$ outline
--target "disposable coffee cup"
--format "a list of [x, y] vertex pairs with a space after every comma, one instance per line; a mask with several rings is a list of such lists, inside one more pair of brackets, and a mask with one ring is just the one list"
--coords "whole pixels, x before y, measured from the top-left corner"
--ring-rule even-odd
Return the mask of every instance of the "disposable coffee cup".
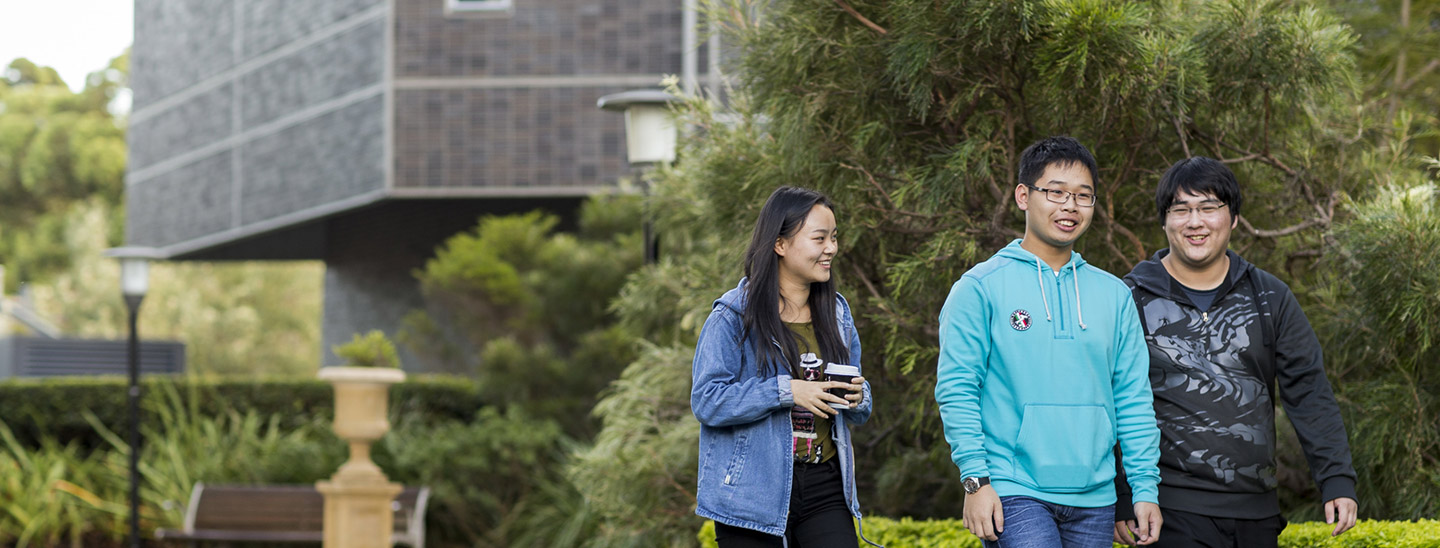
[[[825, 373], [828, 381], [841, 382], [846, 384], [850, 384], [852, 380], [860, 374], [859, 368], [855, 366], [831, 363], [828, 363], [825, 369]], [[853, 391], [841, 388], [833, 388], [828, 391], [832, 394], [843, 398]], [[847, 403], [830, 403], [831, 407], [837, 409], [849, 409], [848, 400]]]

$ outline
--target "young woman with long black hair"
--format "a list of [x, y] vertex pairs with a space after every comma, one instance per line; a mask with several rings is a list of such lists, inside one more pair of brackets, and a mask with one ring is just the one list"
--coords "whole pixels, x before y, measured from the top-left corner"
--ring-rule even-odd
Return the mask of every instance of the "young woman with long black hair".
[[773, 192], [761, 210], [744, 263], [745, 278], [715, 302], [698, 341], [693, 366], [692, 411], [701, 424], [696, 514], [714, 520], [720, 548], [763, 546], [816, 547], [856, 546], [856, 534], [851, 520], [861, 518], [855, 491], [854, 462], [849, 427], [866, 422], [873, 406], [868, 383], [859, 375], [850, 382], [826, 381], [823, 371], [826, 363], [861, 366], [860, 342], [848, 304], [835, 290], [830, 268], [838, 246], [835, 210], [826, 196], [808, 189], [783, 187]]

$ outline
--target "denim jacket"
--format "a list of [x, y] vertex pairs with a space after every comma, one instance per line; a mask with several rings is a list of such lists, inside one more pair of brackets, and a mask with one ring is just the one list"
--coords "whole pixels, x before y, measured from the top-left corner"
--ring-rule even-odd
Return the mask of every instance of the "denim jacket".
[[[717, 522], [780, 536], [784, 536], [793, 478], [792, 428], [789, 409], [794, 405], [788, 366], [777, 367], [775, 376], [761, 378], [753, 345], [749, 339], [741, 340], [743, 329], [742, 312], [746, 295], [746, 279], [742, 279], [739, 284], [716, 301], [702, 330], [695, 352], [691, 398], [692, 411], [700, 423], [699, 460], [696, 514]], [[834, 420], [834, 434], [848, 508], [857, 521], [861, 516], [856, 495], [853, 449], [848, 425], [865, 423], [872, 410], [871, 390], [867, 381], [861, 402], [851, 410], [841, 410]], [[848, 364], [861, 367], [861, 345], [848, 304], [841, 297], [837, 299], [838, 328], [849, 352]]]

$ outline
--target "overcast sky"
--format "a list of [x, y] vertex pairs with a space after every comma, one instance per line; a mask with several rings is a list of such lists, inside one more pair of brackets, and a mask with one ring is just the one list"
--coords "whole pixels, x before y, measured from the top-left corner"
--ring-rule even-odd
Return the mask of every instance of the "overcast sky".
[[54, 67], [68, 86], [77, 91], [83, 88], [85, 76], [106, 66], [110, 59], [120, 55], [133, 41], [133, 0], [0, 0], [0, 69], [18, 57], [25, 57], [38, 65]]

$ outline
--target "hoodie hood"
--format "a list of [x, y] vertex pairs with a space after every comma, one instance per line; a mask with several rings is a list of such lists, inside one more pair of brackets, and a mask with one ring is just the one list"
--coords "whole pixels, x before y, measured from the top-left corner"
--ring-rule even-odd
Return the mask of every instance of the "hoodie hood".
[[[1167, 299], [1190, 303], [1189, 298], [1181, 284], [1172, 277], [1160, 261], [1171, 252], [1168, 247], [1157, 251], [1151, 258], [1138, 264], [1124, 279], [1128, 284]], [[1255, 268], [1231, 249], [1225, 252], [1231, 261], [1225, 279], [1217, 288], [1216, 301], [1224, 298], [1242, 280]]]
[[[1004, 258], [1019, 261], [1035, 267], [1037, 286], [1041, 294], [1047, 321], [1054, 321], [1049, 302], [1050, 298], [1047, 292], [1043, 274], [1046, 269], [1055, 272], [1050, 266], [1035, 255], [1021, 246], [1022, 239], [1016, 239], [998, 252], [997, 256]], [[1080, 296], [1079, 279], [1078, 270], [1087, 264], [1080, 254], [1072, 250], [1067, 264], [1061, 267], [1059, 273], [1063, 273], [1068, 267], [1073, 283], [1076, 307], [1077, 322], [1082, 330], [1088, 329], [1084, 319]]]
[[[1048, 264], [1041, 260], [1036, 255], [1025, 249], [1021, 245], [1022, 239], [1016, 239], [1000, 250], [997, 254], [998, 256], [1021, 261], [1031, 265], [1040, 265], [1044, 268], [1049, 268]], [[1072, 250], [1069, 261], [1061, 270], [1082, 267], [1088, 264], [1079, 253]]]

